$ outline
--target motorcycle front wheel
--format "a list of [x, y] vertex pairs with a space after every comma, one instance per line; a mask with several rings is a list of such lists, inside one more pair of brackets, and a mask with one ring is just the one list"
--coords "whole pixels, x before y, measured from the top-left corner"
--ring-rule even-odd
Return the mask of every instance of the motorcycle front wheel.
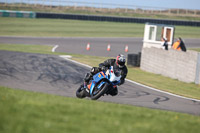
[[79, 98], [85, 98], [86, 97], [84, 89], [84, 87], [85, 86], [81, 85], [76, 92], [76, 96]]
[[98, 88], [95, 88], [95, 89], [92, 94], [91, 97], [92, 100], [96, 100], [106, 93], [106, 92], [108, 89], [109, 84], [107, 83], [106, 83], [101, 87], [102, 88], [98, 90]]

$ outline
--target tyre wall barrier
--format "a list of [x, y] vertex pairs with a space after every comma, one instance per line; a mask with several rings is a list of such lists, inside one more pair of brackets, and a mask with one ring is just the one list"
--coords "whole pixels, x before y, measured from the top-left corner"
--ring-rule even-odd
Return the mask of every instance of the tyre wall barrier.
[[0, 17], [11, 17], [26, 18], [35, 18], [36, 14], [35, 12], [27, 11], [16, 11], [4, 10], [0, 10]]
[[67, 14], [49, 13], [41, 13], [37, 12], [36, 14], [36, 18], [46, 18], [63, 19], [67, 19], [82, 20], [99, 21], [104, 21], [119, 22], [136, 23], [154, 23], [159, 24], [176, 25], [193, 26], [200, 26], [200, 21], [192, 21], [174, 20], [160, 19], [142, 18], [134, 18], [122, 17], [104, 16], [86, 15], [71, 14]]
[[138, 54], [128, 54], [128, 55], [127, 59], [128, 57], [127, 61], [127, 65], [128, 65], [136, 67], [140, 67], [141, 53], [140, 51]]

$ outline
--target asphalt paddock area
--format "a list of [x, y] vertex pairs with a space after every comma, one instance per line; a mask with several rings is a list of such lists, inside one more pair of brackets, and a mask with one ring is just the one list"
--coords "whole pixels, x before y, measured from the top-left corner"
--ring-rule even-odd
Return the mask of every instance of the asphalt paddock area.
[[[37, 54], [14, 52], [4, 51], [0, 51], [0, 86], [4, 86], [26, 90], [33, 91], [48, 93], [58, 95], [71, 97], [75, 97], [75, 93], [77, 88], [79, 87], [83, 80], [84, 75], [89, 71], [89, 68], [80, 65], [64, 59], [58, 56], [50, 55]], [[119, 91], [118, 95], [114, 97], [110, 96], [103, 96], [98, 100], [109, 102], [139, 106], [158, 109], [167, 110], [198, 115], [200, 115], [200, 101], [189, 99], [179, 97], [172, 95], [149, 89], [145, 87], [127, 81], [124, 85], [118, 87]]]

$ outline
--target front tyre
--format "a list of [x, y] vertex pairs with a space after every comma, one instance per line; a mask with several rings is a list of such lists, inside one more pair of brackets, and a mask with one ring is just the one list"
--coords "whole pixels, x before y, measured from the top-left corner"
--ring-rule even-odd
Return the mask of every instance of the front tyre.
[[[97, 100], [99, 98], [104, 94], [107, 92], [109, 84], [107, 83], [105, 83], [100, 90], [99, 89], [97, 93], [93, 93], [97, 91], [94, 90], [92, 95], [91, 96], [92, 101], [93, 100]], [[95, 89], [97, 89], [96, 87]]]
[[86, 97], [84, 89], [84, 87], [85, 86], [81, 85], [76, 92], [76, 96], [79, 98], [85, 98]]

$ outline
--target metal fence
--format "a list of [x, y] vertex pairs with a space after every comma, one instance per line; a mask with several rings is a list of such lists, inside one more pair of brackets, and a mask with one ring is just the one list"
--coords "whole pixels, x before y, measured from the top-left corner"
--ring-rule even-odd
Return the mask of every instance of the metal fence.
[[68, 14], [50, 13], [41, 13], [37, 12], [36, 14], [36, 18], [46, 18], [63, 19], [70, 19], [79, 20], [96, 21], [103, 21], [116, 22], [133, 23], [151, 23], [162, 24], [173, 25], [196, 26], [200, 26], [200, 22], [198, 21], [192, 21], [174, 20], [159, 19], [143, 18], [139, 18], [131, 17], [133, 18], [124, 17], [120, 17], [106, 16], [94, 15], [90, 15], [72, 14]]
[[175, 9], [159, 7], [138, 6], [134, 5], [123, 5], [108, 3], [104, 3], [98, 2], [100, 3], [82, 2], [78, 1], [60, 0], [0, 0], [1, 4], [0, 7], [3, 6], [8, 6], [15, 7], [13, 6], [22, 7], [29, 7], [27, 6], [36, 7], [43, 7], [54, 8], [59, 8], [59, 10], [65, 9], [82, 10], [87, 10], [101, 12], [105, 12], [103, 13], [109, 12], [113, 12], [130, 13], [149, 14], [162, 14], [166, 15], [185, 16], [191, 16], [200, 17], [200, 10], [182, 9]]

